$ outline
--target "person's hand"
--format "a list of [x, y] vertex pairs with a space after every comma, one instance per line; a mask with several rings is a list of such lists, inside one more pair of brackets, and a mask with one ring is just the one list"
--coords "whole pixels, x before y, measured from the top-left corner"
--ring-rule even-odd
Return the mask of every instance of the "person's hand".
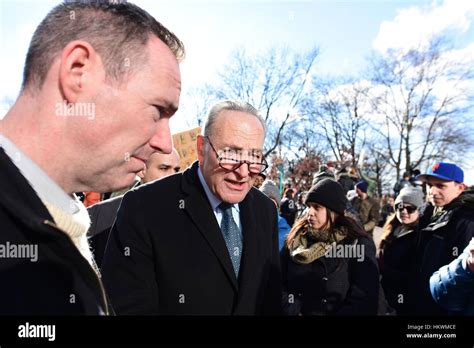
[[474, 237], [470, 242], [468, 246], [468, 250], [469, 254], [466, 264], [467, 262], [467, 267], [468, 267], [470, 271], [474, 273]]

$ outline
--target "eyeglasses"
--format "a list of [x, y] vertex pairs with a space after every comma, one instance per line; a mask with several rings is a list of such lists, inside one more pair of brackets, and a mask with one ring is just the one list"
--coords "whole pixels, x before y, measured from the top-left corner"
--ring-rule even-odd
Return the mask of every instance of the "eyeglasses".
[[233, 171], [237, 170], [244, 163], [248, 164], [248, 169], [250, 173], [255, 174], [259, 174], [265, 171], [269, 164], [262, 158], [261, 162], [253, 162], [246, 160], [239, 160], [233, 157], [237, 157], [237, 152], [233, 150], [229, 150], [226, 152], [233, 151], [230, 155], [231, 157], [225, 157], [219, 155], [219, 154], [211, 142], [208, 136], [204, 137], [207, 139], [211, 147], [216, 154], [218, 162], [220, 167], [226, 170]]
[[410, 214], [414, 213], [417, 209], [416, 207], [408, 205], [403, 205], [403, 203], [401, 203], [397, 206], [397, 210], [400, 212], [403, 212], [401, 211], [406, 210], [408, 214]]

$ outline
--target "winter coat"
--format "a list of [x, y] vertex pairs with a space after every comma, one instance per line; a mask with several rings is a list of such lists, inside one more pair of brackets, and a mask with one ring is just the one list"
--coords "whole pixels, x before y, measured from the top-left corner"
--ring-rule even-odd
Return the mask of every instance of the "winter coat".
[[340, 173], [337, 181], [343, 188], [345, 193], [346, 193], [350, 190], [353, 190], [355, 185], [357, 182], [357, 180], [353, 177], [351, 176], [347, 173]]
[[455, 314], [474, 315], [474, 272], [468, 269], [466, 263], [469, 254], [466, 248], [462, 254], [448, 265], [444, 266], [438, 271], [434, 273], [430, 279], [430, 288], [433, 298], [439, 305]]
[[367, 233], [372, 234], [375, 227], [378, 223], [380, 218], [380, 206], [377, 200], [373, 198], [369, 197], [363, 200], [357, 197], [352, 201], [353, 208], [357, 211]]
[[37, 248], [37, 260], [18, 257], [4, 257], [0, 259], [0, 276], [1, 282], [0, 315], [97, 315], [110, 313], [103, 286], [95, 271], [73, 243], [69, 236], [58, 228], [48, 210], [25, 178], [4, 151], [0, 147], [0, 244], [11, 247], [32, 246]]
[[285, 197], [281, 202], [280, 209], [280, 214], [287, 222], [290, 226], [290, 227], [293, 225], [296, 218], [297, 211], [298, 209], [295, 200], [288, 198]]
[[407, 313], [406, 304], [410, 302], [408, 296], [408, 291], [410, 272], [412, 268], [414, 260], [415, 236], [415, 229], [409, 229], [396, 236], [392, 234], [388, 237], [380, 251], [379, 258], [379, 262], [381, 278], [381, 284], [385, 293], [386, 299], [391, 307], [394, 308], [399, 315], [403, 315]]
[[361, 237], [356, 241], [347, 237], [337, 245], [352, 245], [356, 242], [363, 252], [363, 258], [349, 257], [333, 257], [323, 256], [308, 264], [300, 264], [293, 261], [290, 256], [286, 244], [281, 252], [281, 262], [283, 285], [282, 306], [285, 315], [377, 315], [379, 288], [379, 274], [375, 254], [375, 246], [372, 240], [366, 237]]

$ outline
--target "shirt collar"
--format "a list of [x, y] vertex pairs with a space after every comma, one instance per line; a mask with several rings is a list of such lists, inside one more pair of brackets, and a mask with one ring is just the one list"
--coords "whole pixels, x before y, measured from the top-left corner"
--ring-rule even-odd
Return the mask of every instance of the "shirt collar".
[[29, 157], [4, 135], [0, 134], [0, 145], [5, 151], [12, 161], [17, 167], [21, 173], [27, 180], [42, 201], [46, 201], [71, 214], [79, 213], [78, 201], [69, 195], [55, 182], [50, 178], [46, 172], [42, 169]]
[[[200, 166], [198, 166], [198, 176], [201, 183], [204, 189], [204, 190], [213, 210], [216, 211], [218, 210], [218, 206], [222, 203], [222, 200], [221, 200], [214, 195], [207, 184], [203, 176]], [[238, 204], [232, 204], [233, 208], [237, 210], [239, 213], [239, 208]]]

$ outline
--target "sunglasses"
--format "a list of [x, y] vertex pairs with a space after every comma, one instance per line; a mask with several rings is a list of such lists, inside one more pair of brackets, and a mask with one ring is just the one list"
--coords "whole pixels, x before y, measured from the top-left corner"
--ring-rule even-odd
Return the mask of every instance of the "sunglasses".
[[407, 205], [400, 204], [397, 206], [397, 210], [401, 212], [405, 209], [406, 209], [407, 213], [410, 214], [414, 213], [417, 209], [416, 207]]

